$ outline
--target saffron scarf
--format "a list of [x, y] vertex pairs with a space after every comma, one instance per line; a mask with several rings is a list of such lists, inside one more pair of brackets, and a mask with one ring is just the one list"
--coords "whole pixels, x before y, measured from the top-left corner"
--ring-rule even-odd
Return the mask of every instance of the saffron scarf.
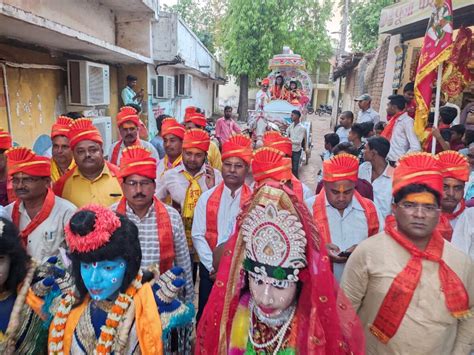
[[301, 181], [292, 174], [291, 182], [293, 189], [293, 191], [297, 197], [300, 201], [300, 202], [304, 202], [303, 186], [302, 185]]
[[466, 200], [462, 199], [460, 205], [460, 209], [457, 211], [453, 213], [441, 213], [440, 219], [437, 228], [436, 226], [437, 231], [439, 231], [442, 237], [448, 241], [451, 241], [453, 232], [453, 229], [450, 223], [450, 221], [456, 218], [461, 214], [463, 213], [466, 207], [465, 205], [465, 201]]
[[[118, 166], [118, 157], [121, 150], [121, 146], [123, 142], [122, 138], [121, 140], [118, 141], [113, 150], [112, 155], [110, 161], [113, 164]], [[131, 145], [136, 145], [141, 146], [141, 142], [139, 138], [137, 138], [135, 142]]]
[[[26, 228], [20, 231], [20, 236], [23, 246], [26, 247], [27, 245], [28, 236], [42, 223], [48, 218], [54, 206], [55, 202], [55, 196], [52, 190], [48, 189], [42, 208], [26, 227]], [[20, 224], [20, 215], [19, 208], [21, 201], [17, 199], [14, 203], [12, 213], [12, 220], [15, 225], [19, 228]]]
[[192, 222], [193, 222], [194, 212], [197, 202], [202, 192], [201, 188], [198, 181], [203, 175], [203, 173], [200, 173], [195, 176], [193, 176], [185, 170], [183, 170], [182, 173], [189, 183], [186, 193], [183, 207], [182, 212], [182, 216], [185, 233], [189, 249], [191, 254], [195, 254], [191, 236]]
[[434, 262], [439, 264], [439, 276], [442, 292], [444, 293], [446, 306], [454, 318], [462, 318], [470, 315], [469, 306], [469, 296], [462, 281], [457, 275], [442, 259], [444, 244], [445, 242], [437, 230], [434, 231], [430, 240], [425, 250], [421, 251], [401, 232], [396, 227], [396, 219], [392, 216], [388, 216], [386, 220], [385, 232], [407, 251], [411, 254], [411, 258], [405, 267], [394, 279], [380, 307], [373, 323], [370, 327], [372, 334], [385, 344], [395, 335], [404, 317], [422, 275], [422, 259]]
[[[313, 205], [313, 217], [322, 238], [326, 244], [331, 242], [331, 238], [328, 219], [326, 209], [326, 196], [324, 188], [323, 188], [316, 197], [315, 203]], [[363, 197], [355, 190], [354, 192], [354, 196], [360, 204], [364, 210], [364, 212], [368, 226], [368, 237], [369, 237], [378, 233], [380, 227], [377, 213], [374, 204], [369, 200]]]
[[[206, 208], [206, 240], [208, 244], [212, 251], [214, 250], [217, 245], [218, 237], [218, 216], [220, 203], [222, 195], [224, 188], [224, 181], [214, 191], [209, 198]], [[252, 193], [252, 190], [244, 183], [242, 187], [240, 199], [240, 208], [246, 202]]]
[[[160, 256], [160, 261], [159, 266], [161, 274], [172, 268], [175, 257], [173, 232], [170, 218], [165, 206], [165, 205], [154, 196], [153, 199], [153, 206], [155, 209], [157, 225], [156, 227], [159, 240]], [[123, 196], [118, 205], [116, 211], [121, 214], [126, 215], [126, 200]]]
[[393, 133], [394, 127], [399, 117], [405, 113], [405, 111], [403, 111], [398, 113], [393, 116], [392, 117], [380, 135], [390, 141]]

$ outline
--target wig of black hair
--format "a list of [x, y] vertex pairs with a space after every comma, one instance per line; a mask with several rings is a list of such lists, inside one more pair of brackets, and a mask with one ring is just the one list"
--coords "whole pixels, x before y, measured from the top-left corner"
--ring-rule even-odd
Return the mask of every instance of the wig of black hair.
[[428, 192], [434, 195], [439, 206], [441, 201], [441, 194], [428, 186], [424, 184], [410, 184], [400, 189], [394, 196], [394, 203], [396, 204], [400, 202], [402, 200], [408, 195], [414, 193]]

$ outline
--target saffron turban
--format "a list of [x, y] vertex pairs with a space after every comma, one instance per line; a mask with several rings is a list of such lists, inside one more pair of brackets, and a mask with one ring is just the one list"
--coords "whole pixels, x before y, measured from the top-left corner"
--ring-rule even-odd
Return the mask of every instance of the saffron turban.
[[207, 152], [209, 148], [210, 142], [210, 138], [207, 132], [201, 129], [191, 129], [185, 131], [182, 148], [185, 149], [195, 148]]
[[71, 118], [63, 116], [59, 116], [54, 124], [53, 124], [51, 132], [51, 138], [53, 139], [58, 136], [64, 136], [69, 137], [70, 127], [73, 122]]
[[412, 184], [421, 184], [425, 185], [441, 194], [443, 193], [443, 180], [438, 161], [432, 154], [421, 152], [411, 153], [401, 157], [397, 166], [394, 171], [392, 187], [392, 194], [394, 195], [401, 189]]
[[99, 131], [93, 124], [91, 120], [86, 118], [81, 118], [74, 121], [70, 128], [69, 137], [70, 141], [70, 145], [72, 149], [80, 142], [86, 140], [90, 140], [98, 143], [103, 146], [103, 141], [101, 135]]
[[270, 84], [270, 80], [267, 78], [266, 78], [262, 80], [261, 85], [268, 85]]
[[255, 153], [252, 162], [252, 169], [254, 181], [259, 182], [265, 179], [272, 179], [276, 181], [282, 181], [291, 180], [292, 176], [291, 163], [291, 159], [284, 156], [283, 153], [273, 148], [267, 147], [261, 147]]
[[241, 134], [236, 134], [238, 135], [233, 135], [223, 144], [222, 149], [222, 161], [230, 157], [235, 157], [239, 158], [243, 160], [248, 164], [250, 164], [252, 157], [252, 150], [251, 143], [252, 145], [251, 139]]
[[327, 182], [334, 182], [339, 181], [348, 180], [356, 182], [358, 178], [358, 174], [359, 162], [358, 158], [350, 154], [343, 153], [332, 157], [332, 158], [323, 162], [323, 180]]
[[132, 107], [128, 106], [123, 106], [125, 107], [120, 108], [120, 110], [116, 117], [116, 119], [118, 127], [122, 126], [125, 122], [130, 122], [134, 124], [137, 128], [140, 124], [140, 122], [139, 117], [136, 109]]
[[185, 116], [185, 122], [191, 122], [201, 127], [205, 127], [207, 125], [207, 121], [205, 116], [201, 113], [194, 113], [187, 116]]
[[5, 150], [7, 150], [11, 148], [12, 146], [12, 139], [10, 133], [0, 128], [0, 149]]
[[170, 134], [174, 135], [182, 139], [184, 138], [185, 128], [184, 126], [177, 122], [178, 121], [174, 118], [167, 118], [162, 121], [161, 134], [162, 138], [163, 137]]
[[199, 112], [197, 112], [198, 108], [194, 106], [188, 106], [187, 108], [186, 106], [184, 118], [184, 119], [186, 123], [187, 118], [192, 115]]
[[282, 152], [286, 155], [291, 157], [292, 153], [292, 143], [290, 139], [281, 135], [281, 133], [276, 131], [266, 131], [263, 136], [263, 145], [267, 147], [271, 147], [276, 149]]
[[441, 172], [444, 178], [453, 178], [461, 181], [468, 182], [470, 173], [470, 168], [469, 163], [466, 157], [456, 151], [449, 150], [447, 151], [443, 151], [436, 155], [436, 157], [441, 168]]
[[146, 177], [152, 179], [156, 179], [156, 170], [157, 164], [156, 159], [151, 156], [151, 152], [144, 148], [140, 146], [135, 145], [125, 148], [122, 153], [122, 157], [120, 163], [120, 177], [126, 177], [135, 174]]
[[33, 151], [28, 148], [24, 147], [17, 147], [9, 149], [5, 154], [7, 155], [7, 167], [9, 176], [13, 175], [20, 172], [31, 176], [48, 177], [51, 175], [51, 166], [50, 159], [45, 157], [36, 155]]

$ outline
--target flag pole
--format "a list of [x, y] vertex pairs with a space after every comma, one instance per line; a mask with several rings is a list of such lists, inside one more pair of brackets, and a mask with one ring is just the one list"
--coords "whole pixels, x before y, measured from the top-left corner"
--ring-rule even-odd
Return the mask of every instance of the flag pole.
[[[441, 62], [438, 67], [437, 75], [436, 88], [435, 110], [433, 128], [438, 128], [439, 116], [440, 100], [442, 76], [443, 62]], [[436, 150], [436, 139], [434, 135], [433, 134], [432, 141], [432, 154], [435, 154]]]

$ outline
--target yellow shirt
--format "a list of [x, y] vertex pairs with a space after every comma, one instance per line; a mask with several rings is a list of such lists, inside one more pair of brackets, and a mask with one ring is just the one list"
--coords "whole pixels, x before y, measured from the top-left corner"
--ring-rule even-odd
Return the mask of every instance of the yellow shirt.
[[107, 207], [119, 201], [122, 195], [122, 190], [117, 177], [113, 177], [106, 163], [102, 172], [96, 179], [92, 181], [86, 178], [80, 173], [79, 169], [76, 169], [73, 174], [69, 177], [65, 183], [62, 195], [62, 197], [70, 201], [79, 208], [87, 204], [94, 203]]
[[[51, 159], [51, 179], [53, 183], [57, 181], [62, 175], [61, 171], [58, 166], [54, 160], [55, 159]], [[73, 158], [68, 168], [67, 167], [67, 171], [71, 170], [75, 166], [75, 162]]]
[[208, 151], [208, 159], [209, 163], [212, 167], [216, 169], [221, 170], [222, 167], [221, 154], [219, 149], [215, 142], [211, 141], [210, 144]]

